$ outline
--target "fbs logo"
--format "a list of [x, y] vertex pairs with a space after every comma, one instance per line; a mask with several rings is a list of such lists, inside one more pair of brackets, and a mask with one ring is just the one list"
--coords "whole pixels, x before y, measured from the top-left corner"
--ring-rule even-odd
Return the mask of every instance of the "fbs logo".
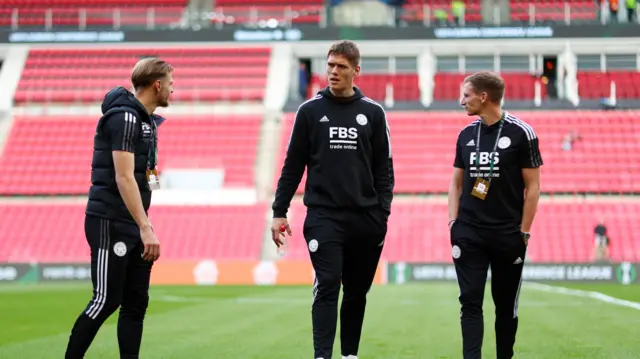
[[358, 132], [357, 128], [352, 127], [348, 128], [344, 127], [329, 127], [330, 149], [335, 150], [356, 150], [359, 148], [357, 146]]
[[333, 138], [344, 139], [349, 139], [353, 140], [358, 138], [358, 132], [356, 128], [350, 127], [352, 128], [338, 127], [329, 127], [329, 136], [332, 140]]
[[[500, 161], [498, 152], [479, 152], [479, 159], [476, 152], [470, 152], [470, 165], [471, 177], [489, 177], [491, 172], [491, 177], [499, 177], [500, 175], [499, 170], [501, 169], [497, 165]], [[490, 162], [493, 158], [493, 171], [491, 171], [491, 167]]]
[[[481, 152], [479, 153], [480, 157], [478, 162], [477, 159], [477, 153], [475, 152], [471, 152], [470, 155], [470, 165], [475, 165], [479, 164], [480, 166], [489, 165], [490, 163], [490, 159], [493, 158], [494, 160], [494, 169], [497, 167], [495, 167], [499, 162], [499, 153], [497, 152], [491, 152], [493, 153], [485, 152]], [[477, 161], [478, 163], [475, 162]]]

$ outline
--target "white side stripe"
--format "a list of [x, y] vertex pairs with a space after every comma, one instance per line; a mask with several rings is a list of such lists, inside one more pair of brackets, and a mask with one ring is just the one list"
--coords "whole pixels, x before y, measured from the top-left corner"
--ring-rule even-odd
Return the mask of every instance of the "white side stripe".
[[521, 289], [523, 281], [523, 278], [522, 273], [521, 275], [518, 287], [515, 298], [514, 304], [513, 317], [514, 319], [518, 317], [519, 297], [520, 297]]
[[529, 141], [533, 140], [537, 137], [532, 127], [523, 121], [518, 118], [511, 115], [507, 114], [505, 118], [507, 122], [515, 124], [522, 128], [525, 132]]
[[99, 243], [98, 256], [96, 270], [96, 282], [97, 280], [96, 288], [96, 292], [95, 297], [92, 304], [86, 312], [89, 317], [95, 311], [96, 307], [102, 300], [104, 294], [102, 277], [103, 267], [104, 260], [102, 254], [102, 250], [104, 239], [104, 224], [102, 219], [100, 222], [100, 230], [99, 234], [100, 238]]
[[389, 124], [387, 118], [386, 112], [383, 107], [380, 104], [373, 100], [367, 97], [363, 97], [362, 100], [373, 104], [379, 106], [382, 111], [384, 118], [386, 128], [386, 132], [388, 144], [388, 158], [392, 158], [392, 147], [390, 137], [390, 129]]
[[631, 308], [636, 310], [640, 310], [640, 303], [621, 299], [609, 296], [600, 292], [579, 290], [566, 288], [564, 287], [548, 285], [534, 282], [528, 282], [527, 287], [535, 290], [552, 293], [574, 296], [585, 298], [590, 298], [614, 305]]
[[96, 275], [97, 285], [95, 297], [91, 306], [86, 312], [86, 313], [90, 318], [95, 319], [103, 309], [106, 302], [108, 289], [107, 285], [108, 281], [108, 263], [110, 242], [109, 221], [102, 219], [100, 227], [100, 245], [98, 251], [98, 255]]
[[312, 301], [314, 304], [317, 296], [318, 288], [318, 282], [317, 275], [314, 275], [314, 282], [313, 286], [312, 295], [313, 299]]
[[522, 129], [526, 135], [529, 147], [529, 157], [532, 166], [536, 167], [542, 165], [541, 157], [538, 148], [538, 140], [534, 130], [531, 126], [516, 117], [507, 114], [504, 120], [508, 123], [514, 124]]
[[136, 127], [135, 125], [137, 121], [136, 117], [132, 113], [125, 112], [125, 125], [123, 135], [123, 139], [122, 148], [127, 151], [134, 152], [135, 150], [135, 143], [134, 139]]

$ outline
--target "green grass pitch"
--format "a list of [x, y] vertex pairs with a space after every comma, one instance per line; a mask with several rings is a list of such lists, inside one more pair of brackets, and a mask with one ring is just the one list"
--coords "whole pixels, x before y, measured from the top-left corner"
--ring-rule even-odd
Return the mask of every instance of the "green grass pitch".
[[[166, 359], [196, 358], [201, 359], [301, 359], [313, 357], [310, 319], [311, 287], [172, 287], [154, 286], [151, 290], [151, 301], [144, 331], [141, 358]], [[539, 359], [625, 359], [640, 358], [640, 311], [588, 298], [541, 291], [524, 284], [520, 300], [520, 326], [516, 348], [516, 358]], [[359, 359], [429, 359], [462, 358], [456, 283], [426, 283], [421, 284], [377, 286], [371, 289]], [[1, 285], [0, 290], [0, 359], [62, 359], [71, 325], [90, 297], [89, 284]], [[115, 321], [118, 315], [113, 315], [101, 329], [86, 359], [118, 358]], [[640, 302], [640, 287], [603, 284], [567, 285], [568, 287], [601, 292], [617, 298]], [[484, 358], [495, 358], [493, 326], [493, 305], [488, 289], [485, 304], [485, 333]], [[340, 358], [338, 339], [336, 341], [334, 358]]]

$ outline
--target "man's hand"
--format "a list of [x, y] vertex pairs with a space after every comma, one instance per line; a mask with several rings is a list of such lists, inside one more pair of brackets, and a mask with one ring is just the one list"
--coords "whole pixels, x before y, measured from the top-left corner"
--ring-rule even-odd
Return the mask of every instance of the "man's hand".
[[521, 232], [521, 236], [525, 245], [525, 247], [528, 247], [528, 242], [530, 238], [530, 234], [527, 233], [529, 232]]
[[156, 236], [151, 227], [145, 227], [140, 229], [140, 234], [142, 242], [144, 246], [144, 251], [142, 257], [145, 260], [150, 261], [154, 261], [158, 259], [160, 255], [160, 243]]
[[279, 247], [284, 244], [282, 236], [284, 236], [282, 229], [284, 229], [290, 237], [292, 234], [292, 232], [288, 222], [287, 218], [274, 218], [272, 224], [271, 230], [272, 234], [272, 239], [278, 248]]

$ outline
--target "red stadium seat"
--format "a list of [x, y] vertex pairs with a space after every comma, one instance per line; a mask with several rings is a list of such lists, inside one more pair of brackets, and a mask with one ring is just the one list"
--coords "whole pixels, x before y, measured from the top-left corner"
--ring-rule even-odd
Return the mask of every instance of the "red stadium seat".
[[597, 1], [583, 0], [573, 0], [571, 1], [557, 0], [535, 1], [529, 0], [510, 0], [510, 8], [511, 20], [529, 23], [534, 20], [536, 23], [550, 21], [564, 22], [568, 19], [572, 23], [583, 21], [596, 21], [598, 18], [599, 5]]
[[171, 48], [159, 49], [151, 48], [121, 49], [31, 50], [15, 94], [16, 104], [37, 103], [94, 103], [103, 100], [106, 89], [117, 86], [130, 87], [131, 68], [141, 56], [158, 56], [174, 66], [174, 93], [171, 99], [176, 102], [258, 101], [263, 99], [266, 85], [268, 65], [270, 60], [270, 48]]
[[[238, 259], [254, 260], [259, 259], [265, 227], [264, 217], [269, 209], [268, 203], [246, 206], [154, 206], [149, 212], [163, 245], [163, 260]], [[532, 231], [535, 236], [528, 248], [528, 259], [534, 262], [590, 262], [594, 242], [593, 229], [599, 219], [604, 219], [612, 239], [611, 254], [614, 261], [640, 261], [640, 243], [634, 239], [640, 228], [640, 204], [627, 202], [555, 203], [543, 202], [540, 206]], [[0, 204], [0, 215], [6, 225], [0, 227], [0, 261], [20, 262], [41, 261], [45, 262], [86, 261], [88, 250], [83, 231], [84, 204], [34, 204]], [[394, 201], [383, 256], [383, 260], [450, 263], [451, 257], [446, 205], [417, 201]], [[294, 233], [290, 240], [288, 259], [308, 259], [308, 252], [302, 234], [305, 207], [295, 200], [289, 213], [289, 219]]]
[[640, 98], [640, 72], [636, 71], [609, 71], [605, 72], [595, 71], [579, 71], [577, 75], [578, 85], [578, 92], [581, 98], [588, 99], [598, 99], [611, 96], [611, 83], [615, 81], [616, 87], [616, 98], [621, 99], [636, 99]]
[[[82, 116], [52, 116], [50, 117], [19, 117], [14, 119], [14, 124], [0, 159], [0, 194], [25, 195], [86, 194], [90, 184], [90, 176], [91, 154], [97, 118]], [[227, 116], [167, 116], [167, 120], [159, 129], [161, 145], [160, 171], [163, 165], [172, 166], [188, 158], [190, 167], [222, 167], [225, 171], [225, 185], [254, 187], [254, 166], [257, 153], [261, 115]]]
[[[0, 3], [0, 25], [6, 26], [15, 24], [20, 27], [27, 26], [46, 26], [50, 15], [50, 26], [65, 26], [80, 27], [83, 23], [87, 26], [100, 26], [113, 28], [117, 22], [121, 26], [133, 25], [138, 26], [147, 26], [151, 17], [155, 26], [166, 25], [179, 22], [189, 0], [143, 0], [134, 2], [123, 0], [106, 0], [102, 1], [88, 0], [5, 0]], [[16, 18], [11, 17], [16, 9]]]
[[[200, 260], [205, 259], [256, 260], [260, 258], [264, 216], [268, 206], [264, 204], [257, 205], [193, 206], [152, 206], [149, 213], [154, 225], [154, 229], [162, 243], [162, 260]], [[89, 250], [84, 233], [84, 204], [37, 204], [18, 204], [0, 205], [0, 217], [4, 219], [0, 230], [0, 261], [19, 262], [86, 262], [89, 254]]]
[[[500, 74], [504, 80], [506, 85], [505, 94], [505, 101], [512, 100], [533, 100], [535, 93], [535, 83], [537, 80], [536, 76], [526, 73], [520, 73], [504, 72]], [[435, 86], [434, 93], [434, 100], [460, 101], [461, 96], [461, 84], [466, 76], [472, 75], [471, 74], [443, 73], [437, 73], [434, 77]], [[541, 94], [542, 98], [546, 98], [546, 86], [541, 85]]]
[[[640, 242], [634, 240], [636, 234], [640, 229], [640, 203], [617, 202], [571, 203], [541, 203], [532, 230], [536, 240], [530, 242], [527, 255], [533, 262], [591, 262], [594, 243], [593, 229], [600, 218], [604, 218], [612, 241], [611, 252], [614, 261], [640, 261]], [[388, 233], [382, 258], [389, 261], [428, 262], [451, 263], [450, 235], [447, 227], [448, 215], [447, 205], [424, 202], [418, 199], [411, 202], [396, 201], [393, 205], [388, 227]], [[290, 210], [289, 221], [294, 231], [288, 256], [293, 259], [308, 259], [308, 250], [301, 234], [306, 209], [300, 202], [295, 202]]]
[[[393, 89], [393, 96], [395, 101], [416, 102], [420, 101], [420, 93], [418, 73], [412, 73], [410, 74], [369, 74], [358, 77], [355, 83], [363, 92], [368, 97], [377, 101], [381, 102], [385, 101], [387, 85], [392, 85]], [[312, 97], [316, 94], [314, 91], [315, 87], [321, 89], [327, 86], [328, 82], [326, 76], [320, 75], [314, 75], [311, 80], [308, 97]]]
[[[640, 124], [637, 111], [619, 112], [583, 111], [557, 111], [531, 112], [515, 111], [514, 114], [533, 126], [540, 140], [540, 148], [545, 164], [542, 168], [542, 191], [558, 193], [569, 192], [623, 192], [640, 191], [640, 158], [637, 154], [640, 150]], [[391, 131], [396, 175], [396, 193], [445, 193], [448, 189], [454, 157], [455, 142], [461, 127], [474, 120], [459, 112], [387, 112]], [[293, 122], [293, 113], [284, 117], [281, 130], [281, 148], [276, 168], [276, 180], [280, 172]], [[566, 152], [562, 150], [562, 138], [575, 129], [583, 140], [576, 143], [572, 151]], [[298, 190], [300, 194], [304, 187], [305, 176]]]

